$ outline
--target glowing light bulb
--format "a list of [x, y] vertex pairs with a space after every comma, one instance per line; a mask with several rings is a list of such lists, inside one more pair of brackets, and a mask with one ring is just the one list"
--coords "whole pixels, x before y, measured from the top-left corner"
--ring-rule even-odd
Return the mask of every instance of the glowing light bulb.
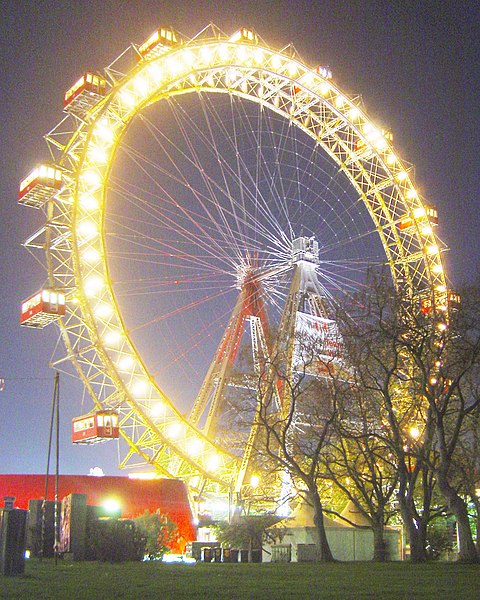
[[109, 346], [113, 346], [117, 344], [120, 341], [121, 337], [121, 333], [117, 330], [109, 330], [104, 336], [104, 342]]
[[412, 426], [409, 431], [410, 436], [414, 439], [418, 439], [420, 436], [420, 431], [418, 427], [416, 426]]
[[167, 431], [167, 435], [172, 439], [178, 439], [178, 437], [180, 437], [182, 431], [182, 427], [180, 423], [173, 423], [168, 426]]
[[89, 297], [93, 296], [97, 293], [103, 288], [104, 284], [103, 280], [97, 276], [92, 276], [85, 280], [83, 287], [84, 287], [84, 293]]
[[99, 146], [91, 146], [88, 151], [88, 156], [89, 160], [95, 163], [100, 164], [104, 164], [107, 160], [107, 153], [105, 149]]
[[355, 120], [359, 118], [360, 114], [360, 112], [358, 108], [356, 107], [352, 107], [349, 111], [348, 113], [349, 117], [351, 120]]
[[107, 119], [101, 119], [95, 127], [94, 131], [94, 135], [106, 142], [111, 142], [114, 138], [114, 131], [112, 123]]
[[84, 240], [89, 239], [98, 235], [98, 230], [97, 226], [95, 222], [90, 220], [82, 220], [78, 225], [76, 229], [77, 236]]
[[102, 302], [95, 306], [95, 307], [93, 311], [95, 316], [102, 319], [110, 317], [113, 313], [113, 309], [111, 305], [105, 302]]
[[330, 91], [331, 87], [329, 83], [325, 81], [323, 81], [320, 86], [319, 89], [321, 95], [325, 96]]
[[128, 355], [124, 355], [119, 359], [118, 364], [119, 368], [126, 371], [130, 370], [133, 366], [134, 364], [134, 360], [132, 356]]
[[201, 440], [197, 438], [194, 438], [188, 442], [187, 449], [190, 455], [194, 456], [198, 455], [201, 451], [203, 446]]
[[79, 201], [81, 208], [87, 211], [93, 211], [98, 209], [99, 205], [98, 201], [95, 197], [88, 193], [82, 193], [79, 197]]
[[137, 397], [144, 395], [147, 390], [147, 382], [143, 380], [137, 380], [133, 385], [131, 390], [133, 394]]
[[208, 457], [206, 463], [209, 470], [214, 471], [220, 466], [220, 458], [217, 454], [213, 454]]
[[162, 401], [158, 401], [151, 405], [152, 406], [150, 410], [152, 416], [155, 417], [160, 417], [165, 415], [165, 406]]
[[98, 250], [92, 247], [89, 247], [84, 250], [81, 255], [83, 260], [88, 263], [92, 263], [96, 262], [100, 260], [100, 254]]
[[82, 172], [81, 177], [82, 181], [89, 187], [93, 187], [98, 186], [101, 182], [101, 176], [96, 170], [90, 169]]

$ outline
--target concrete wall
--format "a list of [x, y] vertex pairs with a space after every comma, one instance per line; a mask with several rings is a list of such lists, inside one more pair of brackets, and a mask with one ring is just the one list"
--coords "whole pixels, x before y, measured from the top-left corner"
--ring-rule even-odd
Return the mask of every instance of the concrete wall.
[[[373, 559], [373, 533], [371, 529], [362, 527], [357, 528], [349, 527], [329, 527], [326, 531], [329, 544], [335, 559], [342, 561], [368, 561]], [[281, 541], [282, 545], [291, 544], [291, 560], [295, 562], [300, 559], [307, 560], [311, 553], [308, 548], [303, 547], [298, 552], [298, 544], [310, 545], [315, 544], [315, 531], [313, 527], [287, 528], [287, 532]], [[401, 560], [401, 531], [396, 529], [387, 529], [385, 534], [390, 560]], [[264, 560], [269, 560], [269, 554], [265, 553]]]

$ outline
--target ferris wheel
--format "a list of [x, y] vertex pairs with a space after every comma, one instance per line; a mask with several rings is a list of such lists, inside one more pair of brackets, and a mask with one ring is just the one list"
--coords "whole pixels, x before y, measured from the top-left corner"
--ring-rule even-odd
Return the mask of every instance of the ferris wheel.
[[[332, 301], [347, 303], [365, 282], [368, 268], [387, 264], [395, 285], [408, 286], [422, 310], [433, 314], [439, 328], [445, 327], [448, 293], [441, 258], [441, 245], [435, 233], [436, 210], [426, 203], [414, 185], [412, 167], [394, 152], [391, 133], [370, 121], [359, 97], [350, 97], [337, 86], [328, 67], [308, 67], [290, 45], [280, 50], [269, 47], [254, 31], [243, 28], [230, 37], [211, 24], [190, 40], [169, 28], [159, 28], [143, 45], [132, 45], [100, 74], [87, 71], [65, 95], [63, 119], [46, 137], [53, 160], [36, 168], [20, 185], [19, 203], [42, 210], [44, 224], [26, 240], [26, 247], [44, 252], [49, 284], [22, 305], [22, 324], [40, 327], [55, 319], [67, 350], [62, 360], [72, 361], [98, 411], [118, 415], [123, 468], [150, 464], [159, 475], [183, 478], [193, 490], [243, 490], [251, 484], [252, 423], [239, 414], [244, 436], [230, 435], [235, 395], [250, 395], [259, 359], [270, 354], [268, 329], [278, 331], [276, 340], [292, 350], [296, 328], [322, 325], [323, 331], [336, 329], [328, 307]], [[243, 343], [252, 351], [251, 373], [241, 369]]]

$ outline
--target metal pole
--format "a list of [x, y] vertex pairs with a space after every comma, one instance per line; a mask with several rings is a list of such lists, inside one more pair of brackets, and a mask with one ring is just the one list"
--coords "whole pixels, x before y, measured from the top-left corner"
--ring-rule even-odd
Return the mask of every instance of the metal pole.
[[56, 458], [55, 481], [55, 510], [54, 533], [54, 553], [55, 565], [57, 565], [59, 542], [59, 464], [59, 440], [60, 424], [59, 387], [59, 373], [56, 371], [55, 378], [55, 388], [54, 392], [56, 408]]
[[42, 513], [41, 536], [41, 540], [40, 557], [43, 558], [44, 551], [46, 522], [46, 503], [48, 499], [49, 483], [49, 471], [51, 454], [53, 433], [54, 422], [56, 406], [56, 394], [57, 380], [58, 372], [55, 376], [54, 385], [54, 390], [52, 398], [51, 417], [50, 421], [48, 449], [47, 453], [46, 476], [45, 481], [44, 496], [41, 509]]

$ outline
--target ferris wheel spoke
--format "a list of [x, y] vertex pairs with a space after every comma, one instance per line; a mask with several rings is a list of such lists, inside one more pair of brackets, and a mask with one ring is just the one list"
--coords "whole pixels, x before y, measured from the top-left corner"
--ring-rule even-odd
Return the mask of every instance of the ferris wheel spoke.
[[[208, 128], [208, 136], [188, 115], [182, 114], [189, 122], [200, 139], [207, 144], [209, 149], [214, 149], [216, 159], [224, 181], [232, 179], [235, 187], [241, 190], [244, 204], [246, 195], [258, 208], [258, 199], [264, 200], [260, 206], [267, 207], [266, 213], [272, 225], [278, 221], [276, 217], [261, 194], [260, 188], [253, 179], [248, 166], [244, 162], [238, 150], [238, 143], [237, 136], [231, 133], [226, 127], [225, 120], [217, 112], [211, 101], [200, 95], [202, 109]], [[271, 228], [266, 228], [260, 219], [256, 217], [255, 212], [251, 211], [247, 214], [243, 203], [244, 219], [239, 219], [235, 212], [237, 207], [242, 213], [242, 206], [233, 194], [225, 194], [238, 223], [254, 232], [255, 236], [262, 235], [277, 247], [278, 245], [277, 237], [272, 236]], [[225, 149], [222, 153], [218, 149], [218, 143], [213, 132], [214, 126], [222, 135], [221, 142], [234, 153], [237, 166], [237, 172], [231, 165], [225, 157]], [[260, 146], [259, 140], [256, 140], [255, 148]], [[277, 226], [277, 231], [281, 236], [282, 230]]]

